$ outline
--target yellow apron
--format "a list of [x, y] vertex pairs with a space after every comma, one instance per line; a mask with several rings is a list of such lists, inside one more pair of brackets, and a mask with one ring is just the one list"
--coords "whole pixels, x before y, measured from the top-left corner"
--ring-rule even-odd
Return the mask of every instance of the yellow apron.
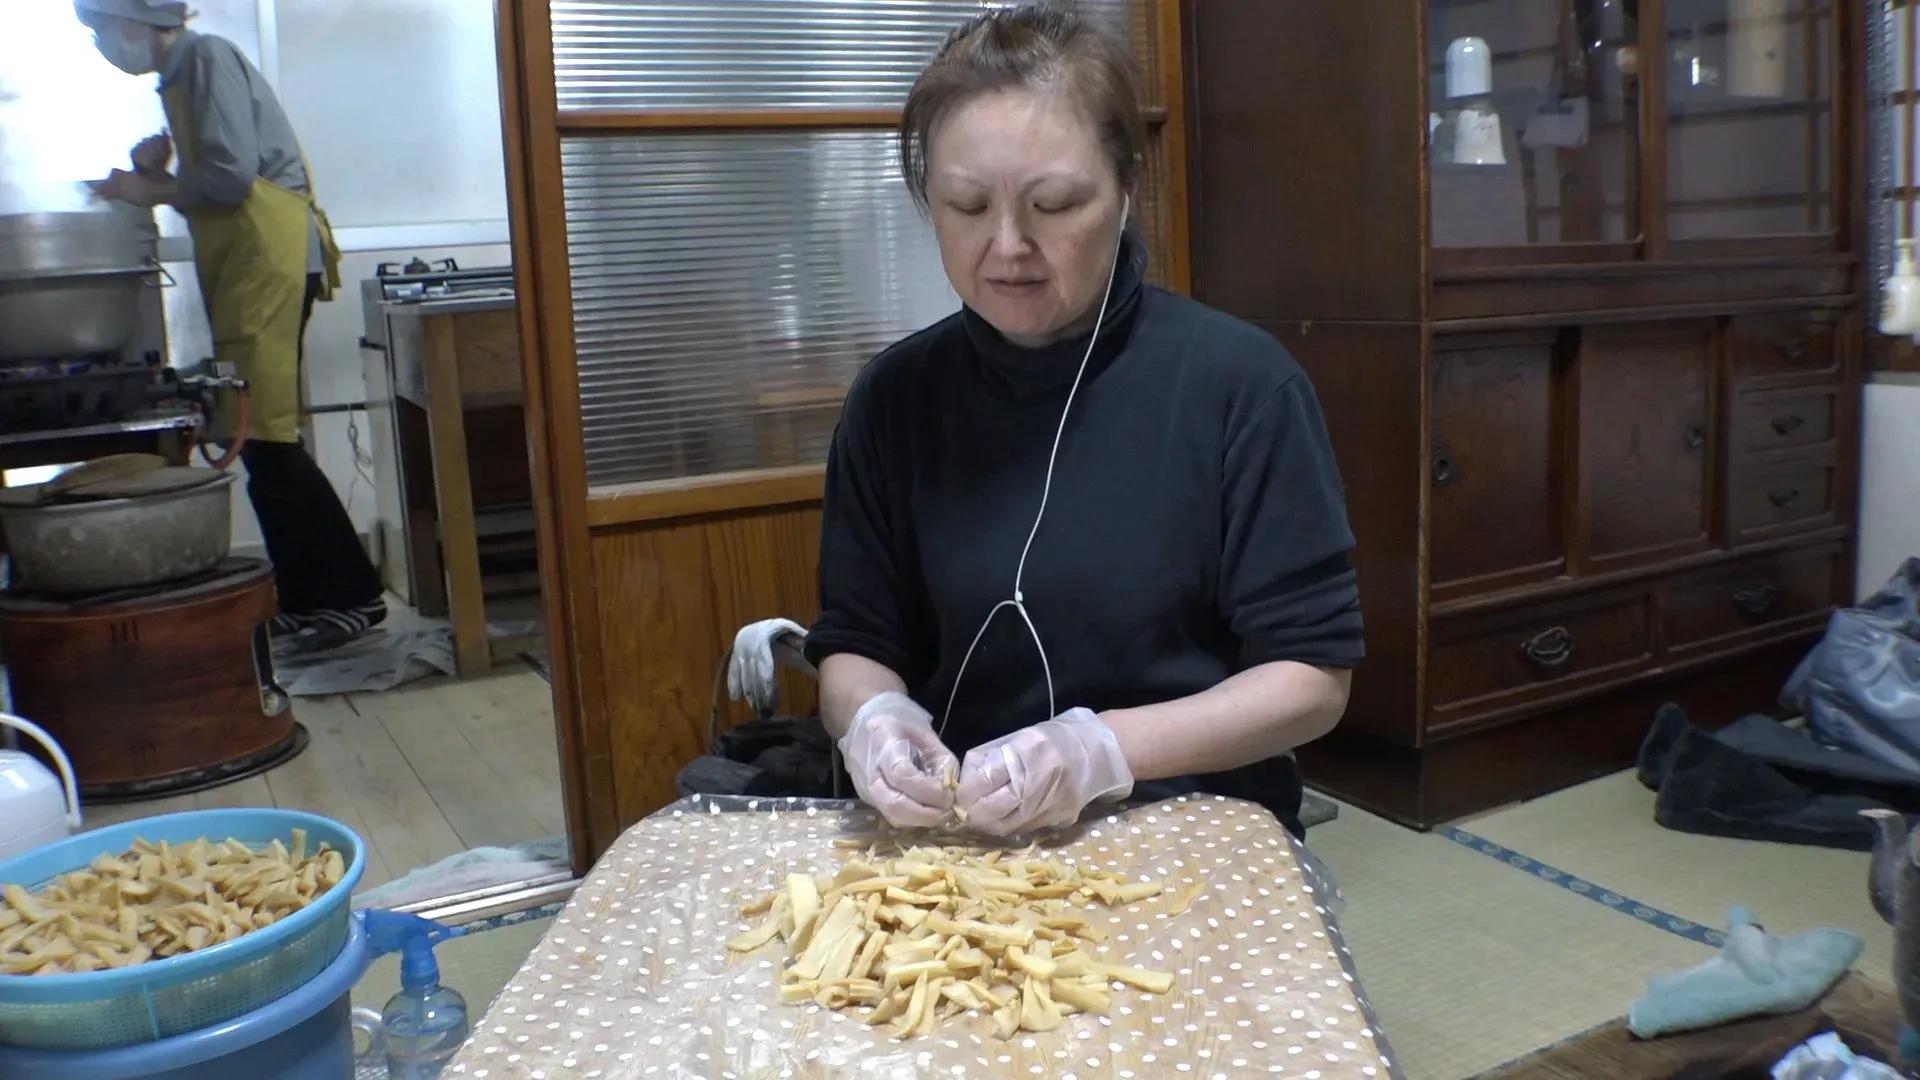
[[[339, 252], [328, 221], [311, 198], [258, 177], [247, 197], [237, 207], [207, 206], [184, 211], [194, 245], [196, 269], [212, 334], [216, 362], [229, 366], [249, 384], [247, 438], [271, 442], [298, 442], [301, 406], [299, 361], [302, 313], [308, 274], [307, 261], [310, 220], [319, 228], [324, 267], [320, 300], [330, 299], [339, 283]], [[193, 164], [199, 152], [193, 109], [185, 87], [176, 84], [161, 95], [175, 149], [183, 166]], [[230, 398], [223, 393], [211, 436], [223, 442], [234, 434], [234, 411]]]

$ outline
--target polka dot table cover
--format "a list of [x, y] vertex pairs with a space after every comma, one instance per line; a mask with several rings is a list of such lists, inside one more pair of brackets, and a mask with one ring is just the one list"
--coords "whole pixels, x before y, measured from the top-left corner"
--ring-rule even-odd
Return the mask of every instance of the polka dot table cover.
[[[1400, 1075], [1363, 995], [1326, 899], [1331, 895], [1310, 854], [1258, 805], [1208, 796], [1182, 797], [1092, 818], [1051, 846], [1054, 857], [1166, 883], [1162, 895], [1121, 909], [1087, 904], [1088, 920], [1111, 935], [1100, 951], [1114, 962], [1172, 972], [1172, 992], [1154, 996], [1116, 983], [1110, 1015], [1073, 1014], [1060, 1029], [999, 1039], [984, 1015], [956, 1015], [929, 1037], [900, 1040], [862, 1022], [865, 1009], [780, 1004], [776, 992], [785, 954], [777, 942], [746, 957], [726, 951], [724, 941], [748, 925], [738, 907], [777, 889], [788, 872], [831, 873], [859, 851], [833, 846], [838, 838], [873, 838], [883, 826], [857, 802], [695, 796], [676, 803], [631, 827], [598, 862], [538, 946], [474, 1027], [472, 1037], [443, 1075], [476, 1080], [872, 1078], [1188, 1078], [1210, 1080], [1245, 1077], [1368, 1078]], [[1184, 913], [1167, 912], [1194, 882], [1205, 886]]]

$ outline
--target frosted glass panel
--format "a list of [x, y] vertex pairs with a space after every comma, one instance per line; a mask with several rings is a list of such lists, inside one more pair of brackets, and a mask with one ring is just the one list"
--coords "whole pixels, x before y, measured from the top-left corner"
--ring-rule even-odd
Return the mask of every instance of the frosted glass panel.
[[[554, 0], [551, 4], [558, 103], [564, 109], [657, 109], [798, 107], [887, 108], [900, 106], [922, 67], [953, 27], [986, 8], [1007, 5], [968, 0]], [[1082, 0], [1078, 10], [1130, 44], [1153, 99], [1148, 5], [1138, 0]]]
[[959, 308], [940, 265], [930, 228], [911, 203], [898, 176], [892, 133], [881, 131], [569, 138], [562, 146], [568, 245], [588, 482], [603, 485], [822, 461], [844, 391], [861, 366], [883, 347]]

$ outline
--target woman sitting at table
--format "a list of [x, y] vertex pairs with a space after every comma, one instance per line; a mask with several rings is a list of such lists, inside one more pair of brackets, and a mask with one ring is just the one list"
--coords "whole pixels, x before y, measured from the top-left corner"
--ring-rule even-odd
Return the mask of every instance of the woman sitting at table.
[[808, 636], [807, 654], [821, 669], [822, 713], [861, 796], [895, 825], [931, 825], [963, 816], [970, 827], [1002, 836], [1074, 821], [1090, 803], [1205, 791], [1258, 800], [1299, 836], [1300, 778], [1288, 750], [1329, 732], [1346, 708], [1351, 670], [1362, 658], [1362, 628], [1341, 486], [1318, 403], [1302, 368], [1264, 331], [1143, 282], [1145, 249], [1125, 228], [1146, 139], [1126, 53], [1075, 15], [1042, 6], [987, 12], [954, 31], [910, 92], [899, 138], [908, 189], [930, 215], [945, 272], [965, 307], [880, 353], [853, 384], [829, 454], [820, 570], [822, 613]]

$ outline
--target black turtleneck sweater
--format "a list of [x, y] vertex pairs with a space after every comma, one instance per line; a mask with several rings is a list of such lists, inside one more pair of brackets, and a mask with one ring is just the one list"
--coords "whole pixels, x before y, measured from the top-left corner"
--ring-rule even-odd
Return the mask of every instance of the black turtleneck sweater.
[[[1251, 325], [1142, 282], [1143, 250], [1129, 237], [1107, 317], [1066, 425], [1050, 502], [1027, 562], [1023, 593], [1051, 665], [1059, 712], [1079, 705], [1098, 711], [1159, 703], [1204, 691], [1245, 668], [1281, 659], [1346, 669], [1362, 658], [1362, 631], [1341, 486], [1318, 403], [1303, 371], [1276, 340]], [[990, 609], [1012, 595], [1015, 567], [1039, 503], [1051, 442], [1087, 336], [1032, 350], [1012, 345], [973, 311], [965, 309], [877, 355], [855, 379], [834, 438], [827, 468], [820, 570], [822, 610], [806, 645], [814, 663], [841, 651], [865, 656], [897, 672], [938, 725], [963, 656]], [[1015, 611], [1003, 609], [987, 630], [965, 674], [943, 741], [956, 753], [1049, 717], [1041, 661]], [[1299, 779], [1290, 762], [1279, 758], [1244, 771], [1137, 786], [1141, 798], [1201, 789], [1258, 800], [1298, 831]]]

